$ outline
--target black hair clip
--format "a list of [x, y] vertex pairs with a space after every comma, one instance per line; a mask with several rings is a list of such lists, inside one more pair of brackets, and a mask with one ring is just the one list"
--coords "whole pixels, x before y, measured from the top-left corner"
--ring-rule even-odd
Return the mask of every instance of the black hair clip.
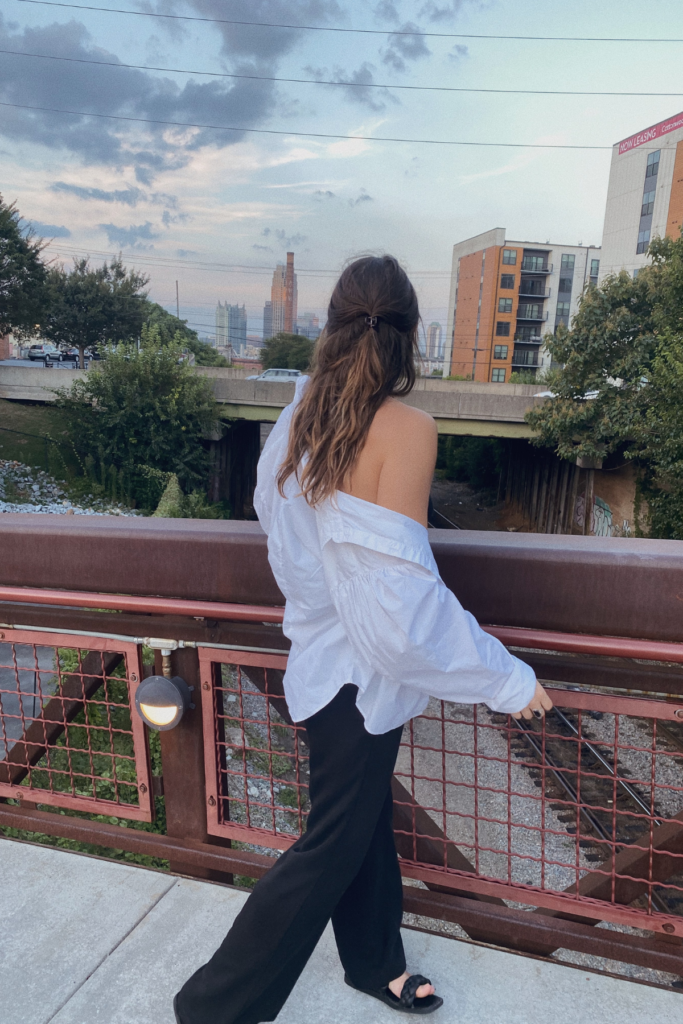
[[372, 328], [376, 328], [378, 321], [378, 316], [365, 316], [365, 323]]

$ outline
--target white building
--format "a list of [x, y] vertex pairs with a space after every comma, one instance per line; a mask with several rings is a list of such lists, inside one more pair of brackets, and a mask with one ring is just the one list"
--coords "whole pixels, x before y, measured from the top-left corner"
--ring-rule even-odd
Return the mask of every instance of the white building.
[[658, 236], [679, 237], [683, 218], [683, 113], [657, 124], [615, 144], [612, 155], [602, 245], [600, 280], [625, 268], [631, 274], [648, 263], [647, 250], [650, 241]]

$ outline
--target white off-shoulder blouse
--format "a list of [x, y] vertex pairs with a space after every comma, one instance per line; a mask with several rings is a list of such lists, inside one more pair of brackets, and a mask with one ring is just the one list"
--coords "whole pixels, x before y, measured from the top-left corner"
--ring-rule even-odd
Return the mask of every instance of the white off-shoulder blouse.
[[500, 642], [484, 632], [441, 580], [429, 543], [427, 529], [406, 516], [342, 492], [313, 508], [305, 501], [293, 476], [286, 481], [284, 498], [278, 492], [276, 478], [285, 457], [292, 414], [309, 379], [298, 379], [294, 401], [284, 410], [267, 441], [260, 459], [254, 503], [260, 522], [268, 536], [269, 562], [286, 601], [283, 630], [292, 643], [283, 685], [293, 721], [303, 721], [328, 704], [347, 682], [358, 687], [357, 704], [369, 733], [381, 734], [401, 725], [424, 710], [430, 696], [460, 703], [485, 703], [494, 711], [517, 712], [533, 698], [536, 680], [533, 670], [508, 652]]

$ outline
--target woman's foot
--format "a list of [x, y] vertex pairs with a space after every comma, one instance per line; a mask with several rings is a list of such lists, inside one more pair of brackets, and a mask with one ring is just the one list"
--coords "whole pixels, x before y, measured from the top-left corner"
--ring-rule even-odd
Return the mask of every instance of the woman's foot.
[[[400, 998], [404, 983], [410, 975], [405, 971], [401, 976], [389, 983], [388, 987], [397, 998]], [[433, 984], [427, 984], [419, 987], [416, 991], [416, 997], [421, 999], [433, 994], [435, 991]]]

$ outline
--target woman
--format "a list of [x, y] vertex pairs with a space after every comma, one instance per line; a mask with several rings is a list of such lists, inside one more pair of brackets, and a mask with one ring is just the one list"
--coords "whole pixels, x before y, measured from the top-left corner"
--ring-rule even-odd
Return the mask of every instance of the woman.
[[312, 375], [298, 380], [294, 402], [281, 414], [259, 461], [255, 506], [268, 538], [269, 561], [286, 601], [284, 631], [292, 643], [284, 685], [291, 717], [306, 724], [310, 751], [310, 814], [306, 832], [258, 883], [217, 953], [183, 986], [174, 1003], [179, 1024], [253, 1024], [275, 1020], [331, 918], [346, 983], [402, 1012], [427, 1015], [443, 1004], [427, 977], [407, 974], [401, 936], [402, 886], [392, 829], [391, 779], [404, 723], [424, 710], [430, 696], [460, 702], [485, 702], [492, 710], [530, 717], [553, 706], [531, 670], [481, 629], [440, 580], [427, 538], [427, 507], [438, 445], [433, 418], [398, 401], [415, 384], [419, 311], [414, 288], [395, 259], [386, 256], [361, 258], [346, 268], [332, 294], [326, 326], [317, 344]]

